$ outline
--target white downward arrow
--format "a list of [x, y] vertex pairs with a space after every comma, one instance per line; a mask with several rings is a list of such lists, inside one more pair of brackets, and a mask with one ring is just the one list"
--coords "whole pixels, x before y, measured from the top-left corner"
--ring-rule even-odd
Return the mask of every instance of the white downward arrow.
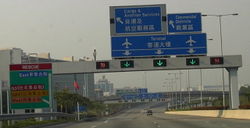
[[127, 50], [122, 54], [125, 55], [127, 56], [133, 54], [128, 50]]
[[159, 49], [154, 53], [161, 55], [159, 54], [163, 54], [164, 52], [163, 53], [161, 49]]
[[187, 52], [191, 54], [195, 52], [197, 52], [192, 48], [190, 48]]

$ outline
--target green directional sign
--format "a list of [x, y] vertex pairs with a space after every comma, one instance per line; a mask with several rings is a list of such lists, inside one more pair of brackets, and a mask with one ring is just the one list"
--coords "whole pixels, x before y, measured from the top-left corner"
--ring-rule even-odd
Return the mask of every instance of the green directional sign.
[[134, 68], [134, 61], [132, 60], [127, 60], [125, 61], [120, 61], [120, 64], [121, 68]]
[[167, 66], [167, 62], [166, 59], [157, 59], [153, 60], [153, 63], [154, 67], [166, 67]]
[[48, 63], [43, 63], [45, 64], [18, 64], [10, 65], [10, 84], [11, 96], [10, 100], [11, 106], [10, 104], [11, 109], [25, 109], [32, 108], [30, 109], [39, 108], [46, 108], [50, 107], [50, 97], [49, 92], [50, 92], [52, 68], [52, 64]]
[[195, 65], [199, 65], [199, 58], [187, 58], [186, 61], [186, 65], [189, 66]]

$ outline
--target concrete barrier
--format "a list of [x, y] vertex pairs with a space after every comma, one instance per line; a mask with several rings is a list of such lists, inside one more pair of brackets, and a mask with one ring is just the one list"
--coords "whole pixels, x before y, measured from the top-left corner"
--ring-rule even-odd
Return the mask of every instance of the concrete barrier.
[[250, 119], [250, 110], [195, 110], [191, 111], [168, 111], [164, 113], [166, 114], [183, 115], [196, 116], [213, 117], [221, 118], [225, 118], [242, 119]]

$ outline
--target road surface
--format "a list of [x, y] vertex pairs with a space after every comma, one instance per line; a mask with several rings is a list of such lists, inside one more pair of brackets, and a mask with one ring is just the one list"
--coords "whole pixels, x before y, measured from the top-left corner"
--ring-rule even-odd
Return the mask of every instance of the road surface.
[[[164, 113], [164, 108], [161, 104], [152, 108], [153, 112], [153, 116], [148, 116], [145, 114], [143, 109], [149, 107], [147, 106], [142, 106], [128, 110], [121, 114], [117, 115], [113, 117], [106, 118], [98, 121], [86, 122], [73, 123], [61, 124], [56, 126], [52, 126], [48, 128], [249, 128], [250, 126], [250, 120], [241, 120], [231, 119], [213, 118], [190, 116], [169, 115], [165, 114]], [[149, 106], [154, 106], [153, 104], [149, 104]]]

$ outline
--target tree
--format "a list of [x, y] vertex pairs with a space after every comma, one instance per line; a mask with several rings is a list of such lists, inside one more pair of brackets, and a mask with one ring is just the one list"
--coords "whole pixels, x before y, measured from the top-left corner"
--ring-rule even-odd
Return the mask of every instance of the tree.
[[89, 99], [78, 94], [68, 92], [70, 91], [66, 89], [63, 90], [58, 92], [56, 92], [55, 97], [56, 100], [58, 105], [58, 108], [60, 108], [60, 111], [63, 112], [72, 113], [76, 107], [78, 101], [79, 105], [89, 106], [91, 103]]

